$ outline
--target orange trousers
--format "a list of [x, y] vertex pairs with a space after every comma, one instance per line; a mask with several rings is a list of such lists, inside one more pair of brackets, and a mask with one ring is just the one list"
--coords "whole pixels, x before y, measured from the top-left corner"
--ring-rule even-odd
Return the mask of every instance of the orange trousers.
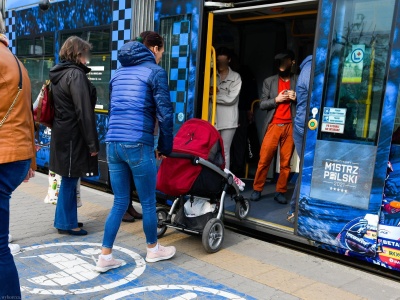
[[256, 174], [253, 185], [253, 190], [262, 192], [266, 180], [270, 165], [277, 150], [279, 144], [280, 146], [280, 174], [276, 186], [276, 192], [285, 193], [287, 190], [287, 184], [290, 173], [290, 162], [294, 149], [294, 143], [292, 135], [292, 123], [285, 124], [270, 124], [264, 137], [260, 151], [260, 159], [258, 165]]

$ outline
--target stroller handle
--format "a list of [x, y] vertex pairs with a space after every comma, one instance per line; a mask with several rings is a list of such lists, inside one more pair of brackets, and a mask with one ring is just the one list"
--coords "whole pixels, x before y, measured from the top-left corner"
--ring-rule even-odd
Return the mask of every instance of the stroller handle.
[[173, 152], [172, 151], [169, 155], [165, 155], [168, 157], [173, 158], [182, 158], [186, 159], [193, 160], [199, 157], [194, 155], [189, 154]]

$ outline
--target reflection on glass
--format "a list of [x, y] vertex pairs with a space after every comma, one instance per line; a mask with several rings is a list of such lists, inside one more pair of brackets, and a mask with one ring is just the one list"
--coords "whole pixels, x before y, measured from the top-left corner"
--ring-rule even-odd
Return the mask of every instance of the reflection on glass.
[[[324, 91], [324, 95], [322, 123], [320, 127], [320, 138], [327, 140], [337, 140], [357, 142], [376, 145], [383, 101], [389, 51], [389, 43], [394, 13], [395, 0], [339, 0], [336, 5], [333, 34], [330, 49], [328, 72], [328, 79]], [[335, 114], [329, 114], [330, 110], [326, 108], [339, 108]]]

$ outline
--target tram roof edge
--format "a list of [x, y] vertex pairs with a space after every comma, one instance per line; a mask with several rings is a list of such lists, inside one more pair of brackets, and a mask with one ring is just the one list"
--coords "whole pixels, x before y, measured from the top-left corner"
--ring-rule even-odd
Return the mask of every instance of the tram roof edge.
[[[8, 10], [19, 10], [28, 8], [33, 7], [39, 5], [39, 2], [41, 1], [35, 0], [7, 0], [6, 3], [5, 8], [6, 12]], [[66, 0], [50, 0], [50, 3], [60, 2]]]

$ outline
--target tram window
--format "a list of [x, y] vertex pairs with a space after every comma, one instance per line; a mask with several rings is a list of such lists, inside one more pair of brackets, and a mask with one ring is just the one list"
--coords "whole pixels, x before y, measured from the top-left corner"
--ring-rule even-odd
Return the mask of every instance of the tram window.
[[97, 91], [97, 96], [96, 109], [108, 110], [109, 106], [109, 82], [111, 75], [110, 67], [111, 65], [111, 58], [110, 54], [93, 54], [89, 63], [88, 67], [92, 69], [88, 76], [88, 77], [95, 86]]
[[17, 56], [34, 56], [53, 55], [54, 51], [54, 36], [53, 35], [49, 36], [44, 36], [24, 38], [17, 38]]
[[[170, 83], [170, 89], [174, 91], [180, 88], [176, 86], [179, 82], [187, 81], [188, 76], [187, 69], [189, 66], [189, 62], [188, 58], [190, 51], [190, 38], [191, 15], [180, 15], [178, 16], [162, 18], [160, 22], [160, 33], [163, 37], [165, 43], [164, 47], [165, 51], [162, 59], [160, 65], [166, 70], [169, 75]], [[180, 94], [176, 95], [179, 97]]]
[[109, 106], [109, 81], [111, 77], [111, 58], [110, 54], [111, 50], [110, 37], [110, 28], [104, 29], [90, 29], [82, 31], [75, 31], [65, 32], [60, 35], [60, 45], [62, 45], [69, 36], [77, 36], [91, 43], [93, 47], [91, 51], [92, 55], [88, 67], [92, 69], [88, 76], [88, 77], [95, 86], [97, 91], [97, 96], [96, 109], [104, 110], [108, 110]]
[[396, 0], [338, 0], [336, 4], [334, 22], [329, 52], [327, 82], [324, 88], [323, 103], [321, 110], [321, 122], [319, 139], [370, 144], [376, 145], [379, 128], [381, 112], [384, 96], [385, 86], [388, 69], [389, 42], [391, 34]]
[[54, 66], [54, 61], [53, 57], [41, 57], [20, 58], [28, 72], [30, 79], [31, 83], [32, 97], [33, 102], [39, 93], [44, 81], [48, 79], [50, 69]]
[[60, 44], [62, 45], [68, 37], [73, 36], [77, 36], [87, 41], [92, 44], [93, 48], [92, 49], [92, 53], [96, 53], [109, 52], [110, 50], [110, 30], [108, 29], [101, 29], [99, 30], [76, 31], [61, 34], [61, 42]]

